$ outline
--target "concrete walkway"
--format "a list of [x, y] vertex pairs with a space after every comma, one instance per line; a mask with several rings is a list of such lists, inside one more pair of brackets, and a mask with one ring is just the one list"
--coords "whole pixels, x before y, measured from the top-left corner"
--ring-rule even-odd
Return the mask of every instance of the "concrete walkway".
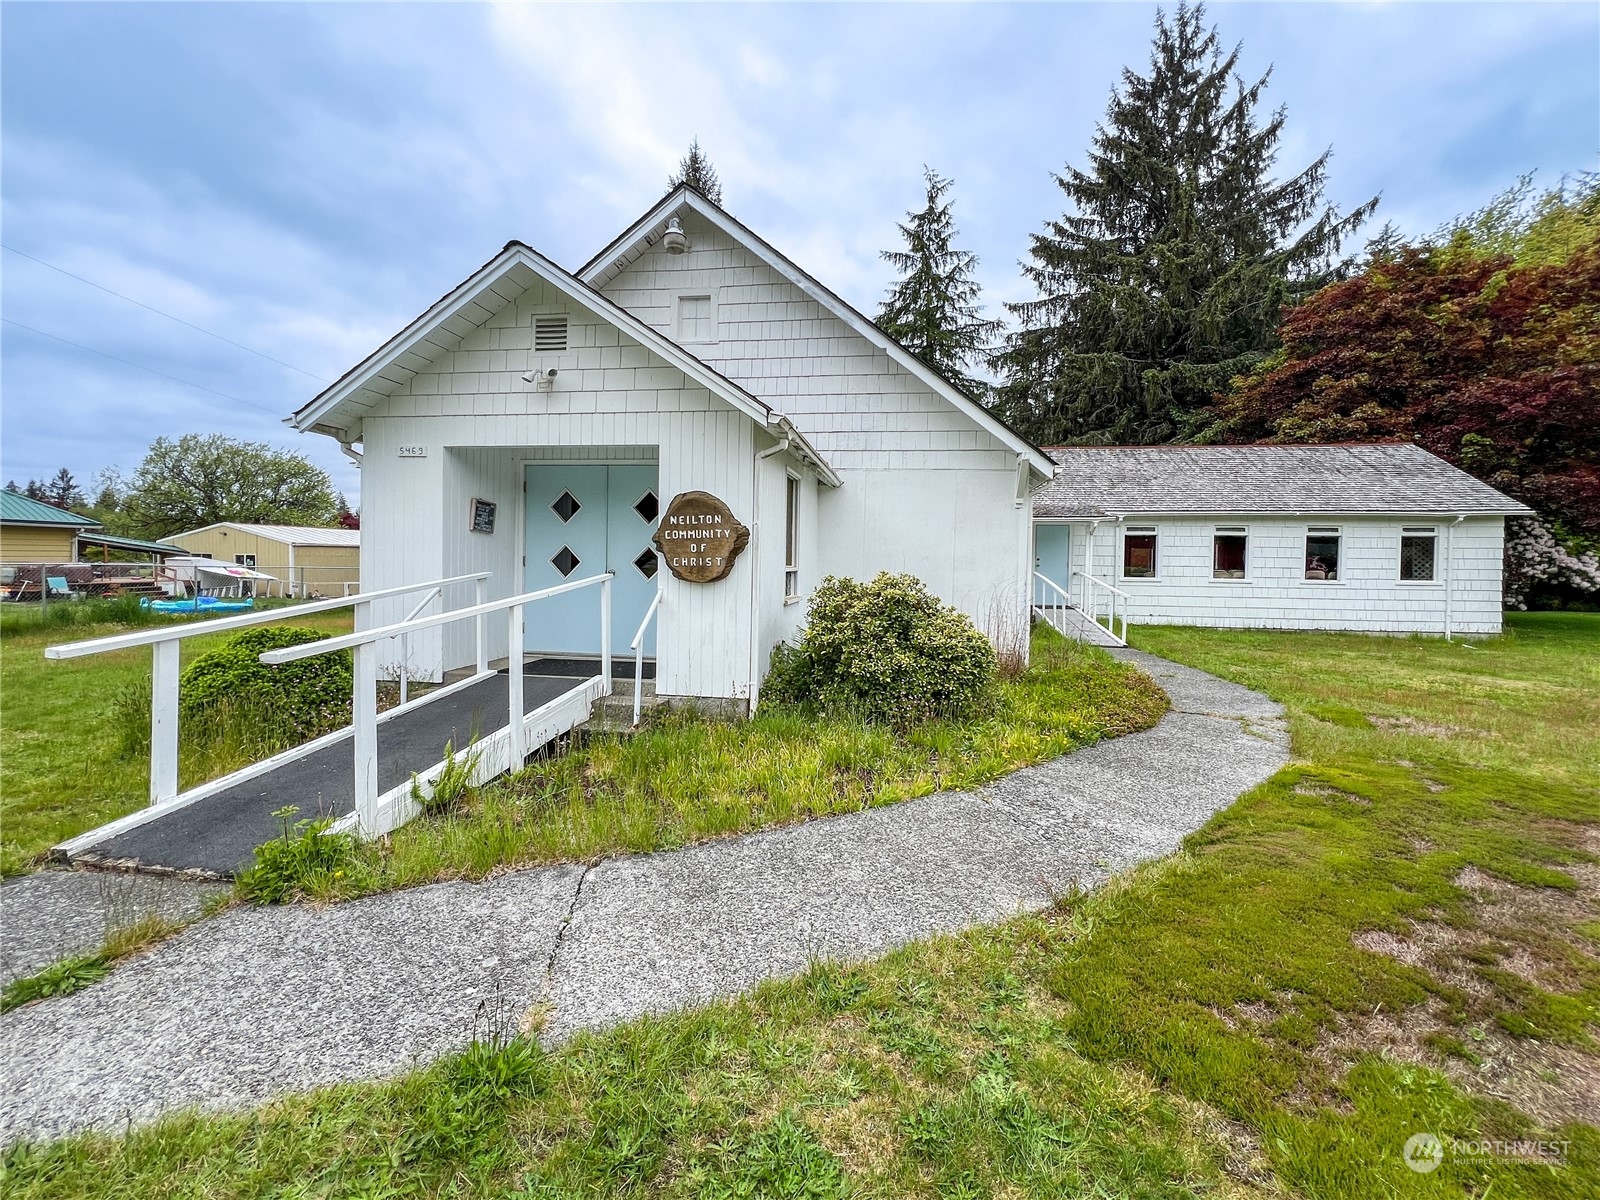
[[1159, 679], [1175, 706], [1158, 726], [1007, 777], [976, 793], [942, 793], [902, 804], [660, 854], [512, 873], [484, 883], [433, 885], [326, 908], [235, 909], [195, 926], [83, 992], [0, 1016], [0, 1141], [55, 1137], [86, 1126], [115, 1129], [186, 1106], [239, 1107], [320, 1084], [390, 1074], [468, 1043], [481, 1005], [502, 1006], [514, 1016], [549, 1003], [547, 1039], [738, 992], [765, 978], [796, 974], [814, 957], [867, 958], [916, 938], [1003, 919], [1176, 848], [1184, 836], [1287, 761], [1287, 738], [1278, 706], [1253, 692], [1137, 652], [1117, 651]]

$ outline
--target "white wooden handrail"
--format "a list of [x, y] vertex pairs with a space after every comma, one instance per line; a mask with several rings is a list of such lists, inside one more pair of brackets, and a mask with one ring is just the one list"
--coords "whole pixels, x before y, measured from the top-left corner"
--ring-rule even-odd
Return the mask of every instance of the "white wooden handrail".
[[[1106, 630], [1123, 645], [1127, 644], [1128, 617], [1127, 610], [1131, 595], [1106, 581], [1081, 571], [1073, 571], [1072, 575], [1082, 579], [1107, 593], [1110, 601], [1108, 608]], [[1099, 593], [1091, 593], [1086, 589], [1084, 595], [1085, 609], [1090, 619], [1098, 623], [1100, 606], [1098, 599]], [[1121, 602], [1121, 634], [1117, 633], [1119, 598]]]
[[594, 576], [461, 609], [411, 618], [395, 624], [264, 652], [259, 661], [275, 665], [351, 648], [355, 654], [352, 708], [356, 828], [369, 837], [379, 831], [379, 800], [376, 690], [377, 678], [377, 643], [392, 637], [405, 638], [410, 632], [472, 618], [479, 622], [479, 666], [486, 674], [481, 633], [483, 616], [501, 611], [508, 612], [508, 717], [506, 733], [512, 770], [519, 769], [527, 756], [524, 695], [523, 648], [525, 643], [524, 606], [561, 594], [598, 585], [600, 590], [600, 629], [602, 652], [599, 692], [607, 696], [611, 689], [611, 588], [614, 572], [605, 572]]
[[[1034, 579], [1056, 593], [1060, 598], [1059, 608], [1072, 608], [1070, 595], [1053, 580], [1037, 571], [1034, 574]], [[1064, 613], [1058, 615], [1043, 611], [1044, 605], [1037, 605], [1041, 611], [1040, 615], [1058, 632], [1067, 637], [1073, 636], [1067, 629], [1067, 621]], [[1081, 632], [1078, 639], [1081, 641]]]
[[472, 581], [483, 581], [489, 579], [490, 572], [481, 572], [374, 591], [301, 603], [286, 607], [173, 625], [46, 647], [44, 651], [45, 658], [55, 660], [68, 659], [230, 630], [411, 594], [425, 589]]
[[180, 642], [186, 638], [234, 630], [354, 606], [358, 625], [369, 615], [371, 602], [476, 580], [480, 598], [490, 573], [480, 572], [284, 607], [201, 621], [193, 621], [44, 648], [46, 659], [62, 660], [150, 645], [152, 651], [151, 737], [149, 792], [152, 806], [172, 800], [179, 795], [178, 719], [180, 666]]
[[640, 724], [642, 695], [643, 648], [647, 629], [663, 600], [663, 590], [658, 587], [630, 645], [630, 649], [635, 652], [635, 676], [632, 718], [632, 726], [636, 728]]

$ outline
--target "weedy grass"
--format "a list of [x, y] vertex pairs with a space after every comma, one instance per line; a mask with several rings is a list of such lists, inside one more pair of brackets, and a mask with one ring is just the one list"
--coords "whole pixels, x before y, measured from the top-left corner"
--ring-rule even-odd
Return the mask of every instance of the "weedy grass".
[[37, 1000], [68, 995], [102, 980], [110, 973], [111, 960], [103, 953], [76, 956], [56, 962], [31, 975], [17, 978], [6, 984], [0, 995], [0, 1013]]
[[[1436, 641], [1154, 629], [1138, 632], [1142, 645], [1265, 690], [1287, 705], [1297, 761], [1191, 836], [1183, 851], [1043, 913], [910, 946], [869, 964], [825, 963], [727, 1002], [587, 1034], [502, 1072], [519, 1084], [484, 1089], [483, 1070], [452, 1059], [398, 1080], [343, 1086], [286, 1098], [249, 1114], [179, 1115], [144, 1128], [10, 1150], [0, 1184], [11, 1197], [498, 1196], [1227, 1197], [1585, 1199], [1600, 1191], [1600, 1134], [1591, 1117], [1565, 1111], [1592, 1078], [1600, 1013], [1600, 944], [1594, 940], [1600, 803], [1593, 731], [1600, 726], [1600, 618], [1513, 616], [1507, 636], [1468, 648]], [[1556, 1139], [1564, 1153], [1540, 1160], [1448, 1151], [1438, 1170], [1419, 1175], [1400, 1160], [1405, 1139], [1424, 1130], [1446, 1139]], [[1425, 926], [1438, 936], [1432, 952], [1399, 956], [1372, 951], [1371, 935], [1414, 940]], [[1383, 1021], [1433, 1036], [1382, 1042], [1369, 1035]], [[1520, 1064], [1549, 1064], [1550, 1091], [1525, 1086]], [[1487, 1060], [1499, 1044], [1504, 1073], [1484, 1075], [1457, 1052]]]
[[454, 772], [445, 791], [450, 799], [396, 832], [387, 843], [364, 847], [362, 862], [319, 899], [333, 899], [450, 878], [477, 878], [506, 867], [673, 849], [698, 841], [901, 801], [946, 788], [968, 788], [1096, 741], [1150, 726], [1167, 710], [1166, 697], [1144, 676], [1091, 647], [1078, 646], [1045, 627], [1034, 634], [1032, 665], [1016, 678], [1000, 681], [992, 710], [976, 720], [932, 722], [904, 731], [841, 717], [817, 718], [790, 712], [765, 712], [745, 722], [720, 721], [691, 713], [662, 713], [633, 736], [599, 735], [485, 788], [467, 789]]
[[[0, 626], [0, 847], [0, 874], [25, 871], [52, 845], [148, 804], [148, 732], [151, 653], [143, 648], [62, 661], [44, 660], [43, 648], [58, 642], [113, 635], [129, 627], [115, 624], [73, 624], [71, 628], [29, 626], [15, 619]], [[255, 760], [258, 748], [246, 726], [236, 722], [214, 738], [185, 739], [180, 745], [180, 783], [189, 787]], [[349, 613], [340, 611], [296, 618], [292, 605], [285, 607], [285, 620], [335, 634], [351, 629]], [[182, 663], [219, 646], [229, 634], [196, 637], [182, 643]], [[87, 601], [51, 606], [101, 614], [100, 606]], [[12, 616], [8, 605], [0, 617]]]

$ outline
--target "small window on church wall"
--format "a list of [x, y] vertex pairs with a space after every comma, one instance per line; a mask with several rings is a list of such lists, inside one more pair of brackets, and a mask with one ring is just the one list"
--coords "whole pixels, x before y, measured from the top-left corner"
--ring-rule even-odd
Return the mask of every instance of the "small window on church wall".
[[1246, 577], [1247, 533], [1244, 528], [1218, 528], [1214, 535], [1213, 562], [1213, 579], [1242, 579]]
[[682, 296], [678, 302], [678, 339], [684, 342], [703, 342], [715, 340], [711, 297], [707, 296]]
[[800, 491], [800, 480], [792, 475], [787, 478], [786, 495], [786, 529], [784, 594], [786, 598], [798, 598], [798, 558]]
[[1122, 574], [1124, 578], [1152, 578], [1156, 576], [1157, 556], [1157, 536], [1155, 528], [1136, 528], [1130, 527], [1124, 535], [1123, 550], [1123, 567]]

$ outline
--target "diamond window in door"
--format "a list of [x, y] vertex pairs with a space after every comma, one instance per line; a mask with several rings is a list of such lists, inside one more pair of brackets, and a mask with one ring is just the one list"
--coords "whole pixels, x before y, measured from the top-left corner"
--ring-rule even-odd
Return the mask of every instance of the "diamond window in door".
[[658, 571], [658, 560], [654, 551], [647, 549], [633, 560], [633, 564], [640, 573], [647, 579], [653, 578]]
[[654, 523], [659, 513], [659, 504], [658, 499], [654, 491], [647, 491], [632, 507], [637, 514], [647, 523]]
[[563, 546], [550, 560], [563, 577], [568, 577], [580, 565], [581, 561], [568, 546]]
[[582, 508], [582, 504], [565, 489], [551, 506], [552, 509], [564, 523], [569, 522]]

